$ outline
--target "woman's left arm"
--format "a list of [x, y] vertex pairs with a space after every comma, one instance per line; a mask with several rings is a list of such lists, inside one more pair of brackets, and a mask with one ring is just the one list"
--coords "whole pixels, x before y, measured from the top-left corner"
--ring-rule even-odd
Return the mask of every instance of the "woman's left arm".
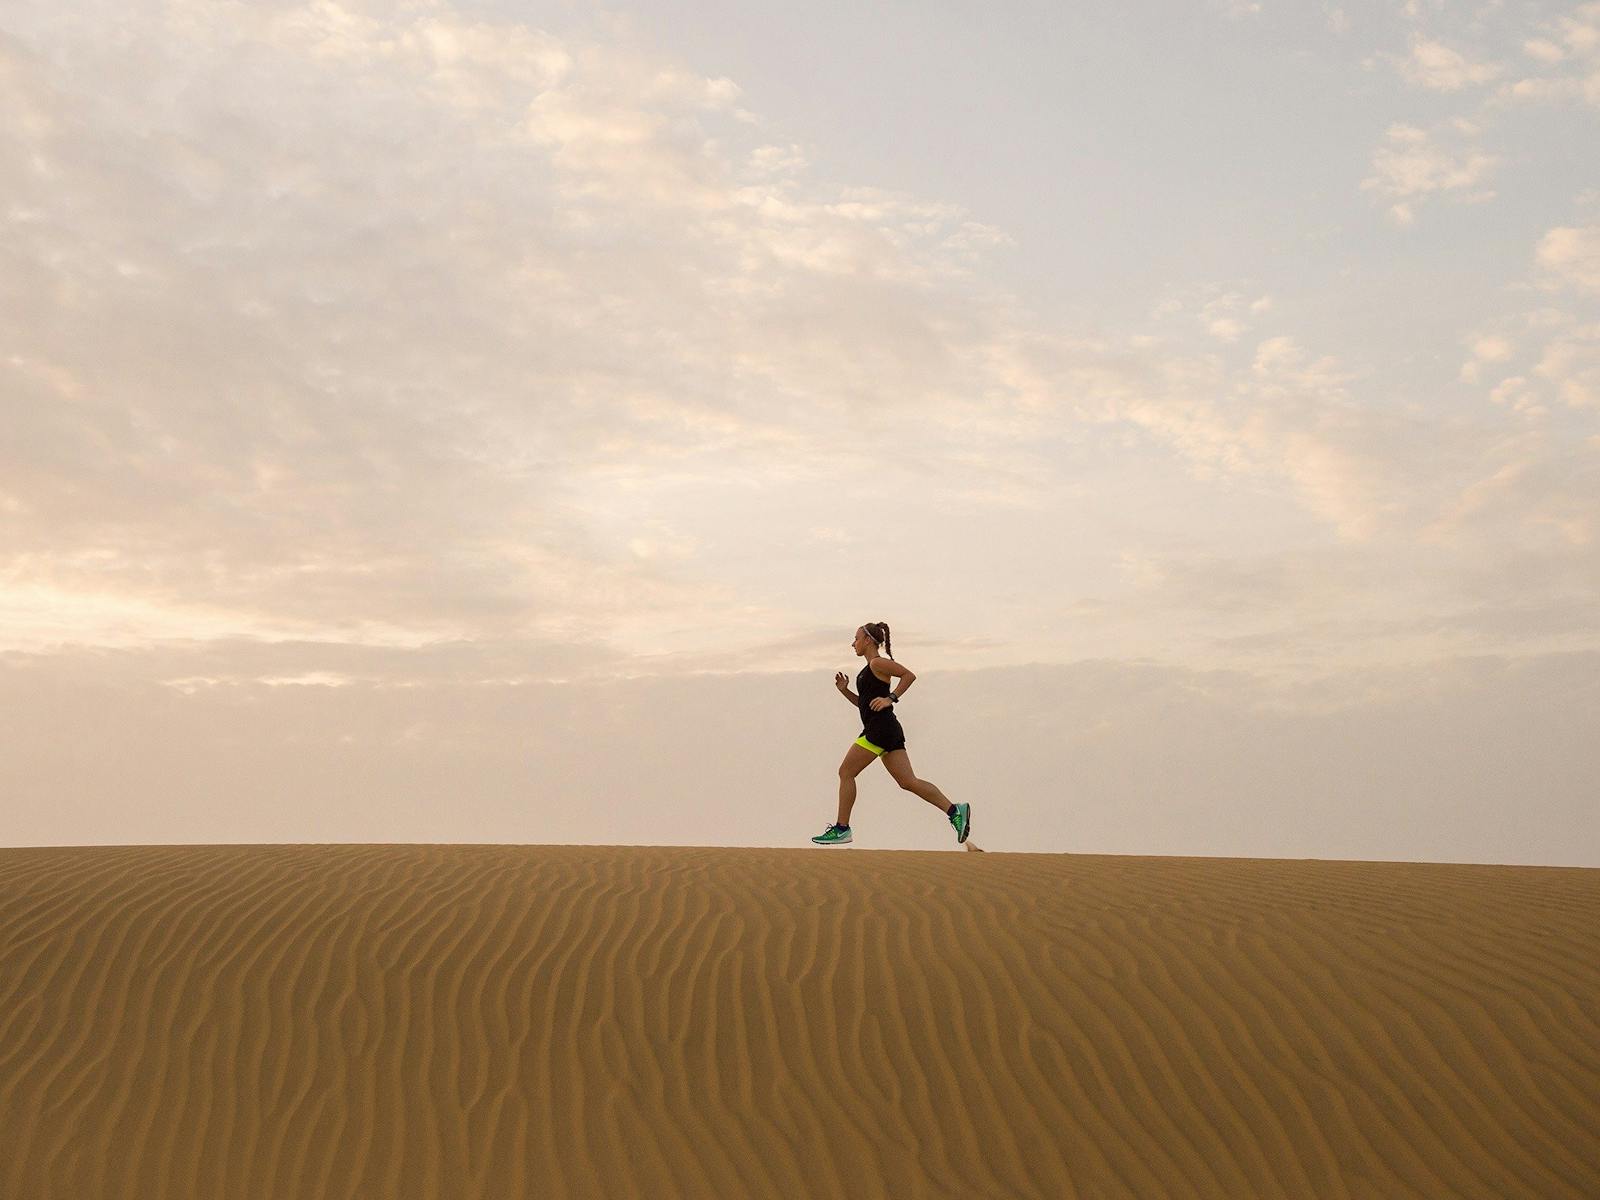
[[891, 659], [882, 660], [883, 664], [883, 670], [892, 677], [898, 676], [903, 677], [903, 682], [897, 691], [891, 692], [892, 696], [896, 699], [904, 695], [916, 678], [915, 673], [902, 664]]

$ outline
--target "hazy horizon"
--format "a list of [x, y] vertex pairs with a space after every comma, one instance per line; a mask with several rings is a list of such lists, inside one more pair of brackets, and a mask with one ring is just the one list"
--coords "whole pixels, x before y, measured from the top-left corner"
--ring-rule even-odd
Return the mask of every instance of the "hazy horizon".
[[[8, 846], [250, 841], [556, 841], [800, 845], [834, 816], [837, 764], [860, 727], [831, 684], [859, 624], [883, 619], [918, 680], [900, 708], [916, 773], [971, 803], [984, 849], [1600, 865], [1600, 3], [1410, 3], [874, 7], [470, 2], [21, 3], [0, 14], [0, 182], [7, 201], [0, 289], [0, 719], [14, 732], [0, 766]], [[860, 779], [856, 837], [871, 846], [956, 847], [935, 813], [873, 766]]]

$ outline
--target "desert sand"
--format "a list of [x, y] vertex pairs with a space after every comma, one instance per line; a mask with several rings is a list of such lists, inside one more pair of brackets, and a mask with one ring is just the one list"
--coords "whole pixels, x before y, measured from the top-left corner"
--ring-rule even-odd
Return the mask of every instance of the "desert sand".
[[0, 849], [0, 1195], [7, 1200], [307, 1200], [324, 1197], [894, 1197], [1556, 1198], [1600, 1198], [1600, 870], [1357, 862], [786, 849], [434, 845], [241, 845]]

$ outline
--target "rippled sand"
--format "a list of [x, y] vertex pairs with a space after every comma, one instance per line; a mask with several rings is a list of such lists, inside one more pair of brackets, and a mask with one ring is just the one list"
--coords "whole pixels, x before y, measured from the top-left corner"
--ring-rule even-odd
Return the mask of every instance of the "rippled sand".
[[469, 1197], [1050, 1197], [1600, 1198], [1600, 871], [1557, 868], [876, 851], [514, 846], [319, 845], [0, 849], [0, 1194], [9, 1200]]

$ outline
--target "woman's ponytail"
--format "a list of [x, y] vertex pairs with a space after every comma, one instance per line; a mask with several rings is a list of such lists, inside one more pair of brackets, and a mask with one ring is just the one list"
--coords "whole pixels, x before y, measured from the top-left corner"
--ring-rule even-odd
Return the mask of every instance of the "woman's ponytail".
[[867, 623], [864, 628], [868, 634], [884, 648], [884, 652], [887, 657], [893, 659], [890, 627], [886, 622]]

